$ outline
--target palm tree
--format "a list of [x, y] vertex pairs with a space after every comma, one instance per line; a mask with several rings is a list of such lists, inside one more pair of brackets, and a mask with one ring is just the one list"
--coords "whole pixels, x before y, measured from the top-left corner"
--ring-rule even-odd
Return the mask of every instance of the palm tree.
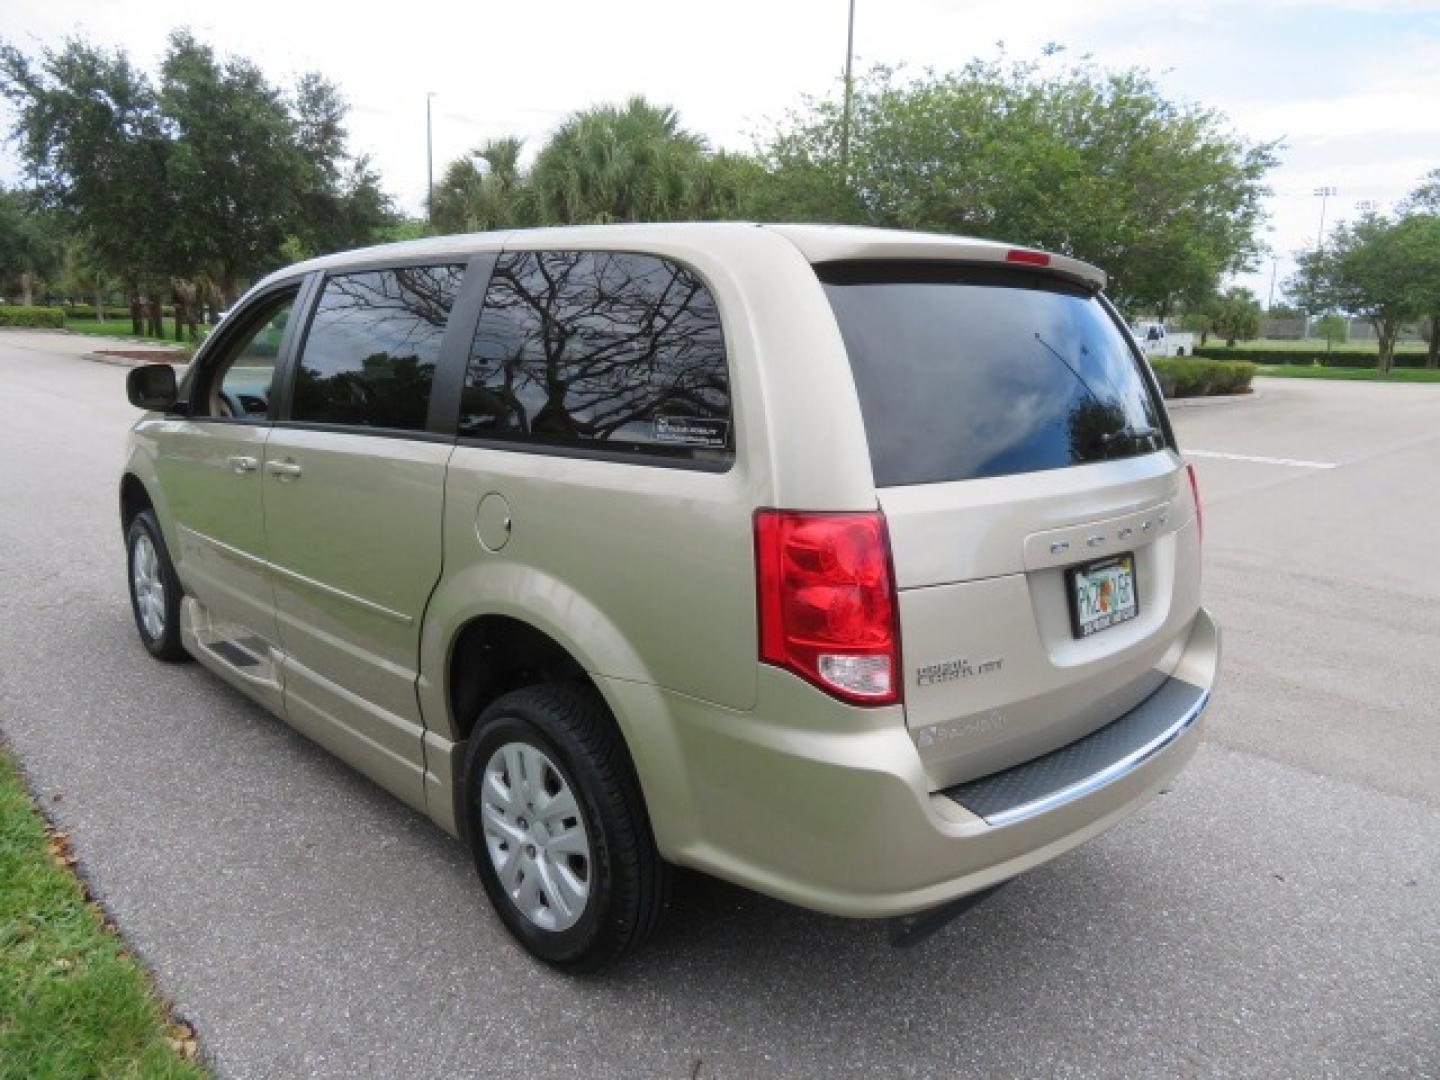
[[700, 181], [708, 167], [708, 146], [702, 137], [682, 128], [678, 114], [672, 107], [653, 105], [638, 95], [622, 106], [604, 105], [577, 112], [566, 119], [538, 156], [530, 178], [543, 221], [565, 223], [685, 219], [704, 215], [706, 208]]
[[534, 204], [519, 162], [524, 140], [509, 137], [487, 141], [468, 156], [450, 163], [434, 193], [433, 218], [437, 228], [445, 232], [468, 232], [535, 224]]

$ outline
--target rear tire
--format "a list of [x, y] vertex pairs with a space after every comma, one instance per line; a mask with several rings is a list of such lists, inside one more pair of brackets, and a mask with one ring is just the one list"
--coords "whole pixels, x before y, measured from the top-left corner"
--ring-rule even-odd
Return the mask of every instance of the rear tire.
[[163, 661], [172, 662], [189, 659], [180, 638], [180, 610], [183, 591], [171, 561], [157, 520], [152, 510], [138, 512], [131, 521], [126, 533], [127, 573], [135, 622], [142, 642], [151, 655]]
[[527, 687], [502, 696], [482, 712], [466, 754], [466, 816], [470, 841], [482, 884], [507, 930], [535, 957], [565, 972], [580, 973], [601, 969], [642, 945], [659, 925], [669, 901], [670, 869], [656, 849], [641, 793], [625, 746], [602, 700], [591, 687], [569, 683]]

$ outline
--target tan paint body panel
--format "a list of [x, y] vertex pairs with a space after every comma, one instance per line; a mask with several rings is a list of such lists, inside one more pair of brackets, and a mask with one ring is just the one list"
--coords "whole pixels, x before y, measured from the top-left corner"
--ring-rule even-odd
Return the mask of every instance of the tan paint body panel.
[[[1060, 855], [1133, 813], [1173, 780], [1197, 747], [1204, 724], [1197, 720], [1163, 751], [1116, 781], [1048, 813], [1010, 825], [993, 827], [935, 791], [899, 707], [866, 710], [834, 705], [789, 673], [761, 667], [757, 709], [738, 713], [638, 683], [598, 680], [636, 751], [637, 770], [655, 779], [645, 787], [658, 842], [668, 858], [805, 907], [843, 916], [882, 917], [917, 912], [986, 888]], [[1175, 675], [1206, 689], [1213, 683], [1220, 656], [1219, 632], [1203, 610], [1175, 649]]]
[[[442, 262], [484, 251], [557, 248], [638, 251], [679, 260], [701, 276], [717, 300], [729, 356], [737, 453], [729, 472], [692, 471], [468, 445], [275, 428], [272, 435], [229, 433], [275, 463], [301, 465], [302, 478], [248, 477], [265, 495], [266, 536], [248, 560], [198, 546], [184, 552], [182, 578], [208, 610], [187, 604], [186, 639], [202, 660], [258, 699], [284, 688], [287, 719], [455, 833], [455, 801], [465, 746], [447, 701], [451, 649], [468, 620], [490, 614], [521, 619], [554, 638], [578, 660], [609, 703], [633, 757], [662, 855], [802, 905], [851, 916], [910, 913], [985, 887], [1057, 855], [1130, 813], [1173, 777], [1196, 746], [1198, 723], [1117, 782], [1027, 821], [995, 828], [937, 792], [1079, 738], [1132, 706], [1171, 675], [1209, 690], [1219, 658], [1218, 632], [1199, 602], [1199, 546], [1193, 504], [1177, 458], [1167, 453], [1045, 473], [877, 491], [844, 342], [811, 263], [860, 257], [1003, 262], [1006, 244], [873, 230], [707, 225], [609, 226], [450, 237], [328, 257], [282, 271], [256, 288], [307, 274], [430, 256]], [[868, 710], [841, 704], [791, 674], [757, 663], [752, 513], [762, 507], [886, 511], [898, 575], [906, 703]], [[137, 427], [129, 468], [150, 488], [173, 551], [186, 520], [253, 544], [255, 527], [196, 507], [196, 493], [224, 478], [221, 440], [169, 441], [159, 433], [221, 426], [149, 419]], [[1141, 603], [1138, 619], [1078, 642], [1065, 621], [1064, 567], [1122, 549], [1135, 552]], [[243, 619], [276, 644], [274, 691], [228, 669], [206, 641]], [[986, 676], [922, 688], [917, 667], [997, 653], [1005, 662]], [[1057, 271], [1097, 285], [1104, 278], [1095, 268], [1056, 256]], [[267, 594], [279, 613], [264, 622]]]
[[[746, 478], [739, 471], [721, 475], [642, 467], [619, 469], [610, 463], [460, 446], [451, 461], [446, 496], [446, 576], [433, 602], [432, 617], [442, 626], [458, 626], [477, 614], [508, 614], [573, 641], [594, 675], [658, 683], [734, 708], [752, 708], [755, 698], [754, 607], [750, 512], [745, 507]], [[513, 523], [508, 543], [500, 551], [487, 551], [477, 538], [476, 519], [481, 496], [497, 489], [505, 496]]]
[[[260, 426], [165, 419], [148, 422], [144, 434], [152, 443], [155, 483], [166, 495], [165, 536], [177, 569], [188, 590], [219, 619], [237, 624], [272, 641], [276, 640], [274, 602], [266, 563], [260, 465], [270, 429]], [[237, 473], [234, 458], [244, 458], [255, 463], [255, 469]]]
[[[1010, 574], [1044, 565], [1067, 565], [1127, 549], [1116, 545], [1117, 527], [1102, 548], [1087, 548], [1084, 542], [1112, 518], [1143, 518], [1147, 510], [1163, 511], [1180, 495], [1184, 479], [1178, 460], [1166, 452], [1112, 462], [994, 478], [881, 489], [878, 497], [888, 521], [899, 587], [903, 589]], [[1054, 539], [1079, 541], [1054, 561], [1037, 560], [1032, 534], [1056, 532]], [[1190, 514], [1186, 489], [1184, 511], [1175, 511], [1170, 526], [1180, 525]]]
[[[1179, 459], [1168, 451], [1118, 461], [1014, 476], [881, 490], [880, 501], [887, 514], [899, 583], [906, 714], [935, 787], [951, 786], [1039, 756], [1084, 736], [1142, 702], [1178, 662], [1172, 646], [1186, 636], [1199, 608], [1200, 550], [1188, 488]], [[1071, 625], [1066, 569], [1123, 553], [1132, 553], [1139, 606], [1136, 618], [1088, 638], [1076, 639]]]
[[[310, 730], [348, 730], [356, 744], [347, 756], [372, 760], [385, 786], [415, 805], [423, 805], [423, 725], [416, 693], [421, 622], [442, 567], [442, 522], [446, 465], [454, 447], [448, 443], [276, 427], [268, 444], [264, 473], [266, 530], [281, 645], [286, 655], [286, 702], [291, 722]], [[301, 467], [298, 477], [272, 471], [273, 465]]]
[[[1063, 569], [1056, 567], [1037, 572], [903, 591], [900, 600], [905, 639], [906, 715], [935, 788], [947, 787], [1034, 758], [1080, 738], [1139, 704], [1173, 671], [1180, 658], [1175, 643], [1185, 641], [1199, 609], [1198, 579], [1174, 573], [1177, 562], [1199, 560], [1194, 525], [1134, 549], [1140, 605], [1138, 617], [1087, 639], [1075, 639], [1069, 623]], [[959, 659], [968, 661], [971, 675], [921, 686], [918, 669]], [[987, 662], [1003, 661], [998, 668], [984, 669]]]

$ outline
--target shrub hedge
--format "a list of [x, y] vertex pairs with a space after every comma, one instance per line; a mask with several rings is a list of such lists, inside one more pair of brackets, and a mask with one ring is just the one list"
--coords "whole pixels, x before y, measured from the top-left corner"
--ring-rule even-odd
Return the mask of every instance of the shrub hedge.
[[1151, 362], [1165, 398], [1180, 398], [1249, 392], [1256, 368], [1256, 364], [1246, 361], [1221, 361], [1202, 358], [1153, 358]]
[[63, 308], [57, 307], [47, 307], [0, 304], [0, 327], [53, 328], [63, 328], [65, 316]]
[[[1328, 353], [1323, 349], [1273, 349], [1249, 347], [1231, 349], [1224, 346], [1207, 346], [1194, 349], [1194, 356], [1217, 360], [1244, 360], [1259, 364], [1312, 366], [1376, 368], [1378, 364], [1378, 354], [1373, 351], [1339, 348]], [[1394, 357], [1395, 367], [1424, 367], [1426, 358], [1423, 352], [1397, 352]]]
[[[66, 318], [90, 320], [95, 319], [95, 309], [93, 305], [80, 305], [72, 304], [65, 307]], [[130, 319], [130, 313], [128, 308], [108, 305], [104, 308], [105, 319]]]

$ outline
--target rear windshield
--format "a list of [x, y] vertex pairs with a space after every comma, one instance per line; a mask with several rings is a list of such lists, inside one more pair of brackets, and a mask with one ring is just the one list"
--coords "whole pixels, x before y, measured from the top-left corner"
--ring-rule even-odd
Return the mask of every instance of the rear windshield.
[[1104, 305], [1086, 289], [1043, 274], [1010, 269], [874, 263], [839, 263], [816, 267], [837, 318], [853, 369], [877, 486], [897, 486], [1019, 474], [1151, 453], [1167, 444], [1159, 408], [1125, 336]]

